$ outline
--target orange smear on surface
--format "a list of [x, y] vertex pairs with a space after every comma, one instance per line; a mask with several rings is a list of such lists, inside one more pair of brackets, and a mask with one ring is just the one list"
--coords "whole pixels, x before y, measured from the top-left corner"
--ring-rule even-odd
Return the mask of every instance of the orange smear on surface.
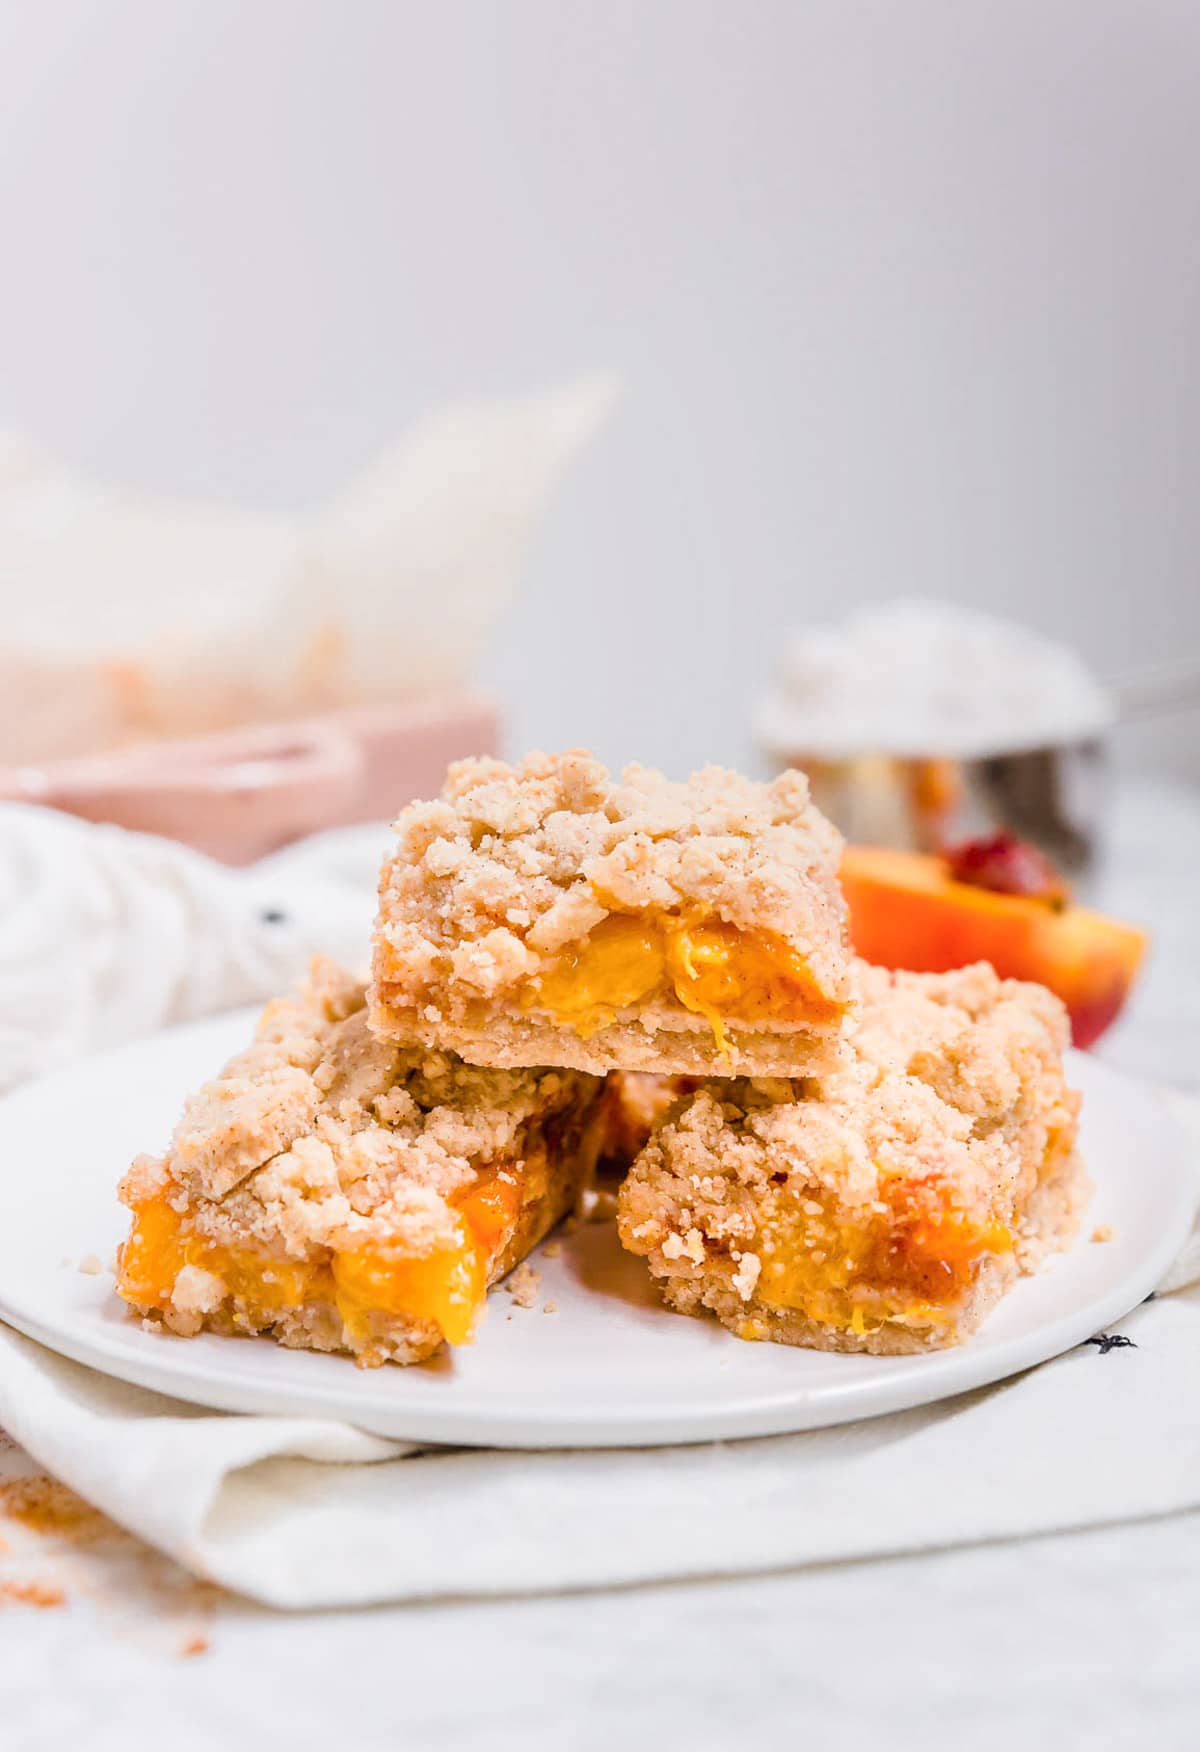
[[86, 1542], [112, 1528], [112, 1523], [100, 1512], [58, 1481], [44, 1474], [27, 1475], [0, 1481], [0, 1513], [32, 1532], [42, 1536], [54, 1536], [73, 1542]]
[[42, 1609], [63, 1606], [66, 1598], [64, 1591], [58, 1586], [33, 1582], [0, 1581], [0, 1600], [27, 1605]]

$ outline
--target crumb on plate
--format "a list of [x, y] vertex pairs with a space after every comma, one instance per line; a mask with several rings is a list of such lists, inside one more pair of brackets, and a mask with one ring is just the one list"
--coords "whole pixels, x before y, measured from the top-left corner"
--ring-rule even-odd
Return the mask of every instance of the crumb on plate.
[[531, 1308], [535, 1305], [540, 1284], [540, 1273], [525, 1260], [516, 1268], [507, 1280], [506, 1287], [515, 1305], [522, 1308]]

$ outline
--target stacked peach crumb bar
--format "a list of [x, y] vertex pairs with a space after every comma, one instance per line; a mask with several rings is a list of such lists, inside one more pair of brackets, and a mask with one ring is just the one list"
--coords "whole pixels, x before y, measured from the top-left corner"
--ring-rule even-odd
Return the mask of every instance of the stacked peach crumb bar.
[[671, 1308], [712, 1312], [738, 1335], [834, 1349], [905, 1350], [957, 1342], [1019, 1274], [1071, 1233], [1086, 1185], [1074, 1151], [1076, 1100], [1063, 1083], [1064, 1012], [1041, 988], [1001, 982], [984, 966], [938, 977], [890, 976], [851, 961], [837, 871], [842, 844], [795, 771], [764, 785], [712, 767], [679, 784], [638, 766], [615, 778], [585, 753], [458, 763], [439, 800], [406, 808], [383, 868], [369, 989], [324, 964], [301, 996], [269, 1005], [252, 1044], [188, 1104], [166, 1155], [136, 1161], [121, 1190], [134, 1215], [117, 1286], [134, 1308], [175, 1331], [268, 1332], [284, 1344], [351, 1352], [362, 1363], [414, 1361], [471, 1337], [489, 1285], [513, 1268], [572, 1204], [599, 1159], [620, 1179], [619, 1238], [646, 1261]]

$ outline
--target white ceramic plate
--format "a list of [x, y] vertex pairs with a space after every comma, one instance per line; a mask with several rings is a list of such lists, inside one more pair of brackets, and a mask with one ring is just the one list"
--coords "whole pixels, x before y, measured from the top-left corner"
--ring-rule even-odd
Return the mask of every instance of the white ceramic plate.
[[[476, 1343], [421, 1366], [360, 1371], [348, 1359], [287, 1351], [266, 1340], [179, 1337], [144, 1329], [115, 1296], [109, 1264], [126, 1223], [114, 1186], [134, 1153], [164, 1146], [183, 1097], [245, 1041], [251, 1021], [246, 1012], [167, 1032], [29, 1085], [0, 1102], [0, 1318], [58, 1352], [136, 1385], [222, 1410], [340, 1418], [379, 1434], [427, 1442], [525, 1447], [667, 1444], [795, 1431], [912, 1407], [992, 1382], [1060, 1353], [1119, 1319], [1151, 1292], [1185, 1238], [1197, 1198], [1187, 1141], [1153, 1095], [1091, 1059], [1074, 1055], [1071, 1076], [1085, 1090], [1083, 1144], [1096, 1192], [1075, 1247], [1014, 1289], [970, 1342], [956, 1350], [900, 1359], [833, 1355], [738, 1341], [714, 1321], [686, 1319], [662, 1309], [643, 1263], [623, 1254], [608, 1223], [583, 1227], [552, 1260], [534, 1256], [541, 1278], [538, 1307], [525, 1311], [496, 1289]], [[102, 1276], [84, 1275], [77, 1264], [93, 1253], [106, 1263]], [[1099, 1224], [1112, 1226], [1111, 1241], [1092, 1245], [1086, 1237]]]

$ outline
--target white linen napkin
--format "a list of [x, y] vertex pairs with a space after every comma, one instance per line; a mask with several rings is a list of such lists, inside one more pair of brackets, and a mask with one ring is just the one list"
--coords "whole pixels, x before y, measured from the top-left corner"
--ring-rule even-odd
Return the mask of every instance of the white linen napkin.
[[1008, 1382], [919, 1410], [793, 1436], [665, 1449], [530, 1452], [414, 1450], [330, 1422], [211, 1414], [96, 1375], [0, 1327], [0, 1422], [44, 1466], [116, 1520], [196, 1573], [270, 1605], [297, 1608], [592, 1587], [767, 1570], [1008, 1538], [1153, 1516], [1200, 1506], [1200, 1289], [1145, 1304], [1120, 1326], [1124, 1347], [1088, 1344]]
[[379, 860], [387, 831], [381, 826], [325, 833], [245, 870], [233, 870], [179, 844], [24, 804], [0, 804], [0, 1092], [89, 1051], [137, 1038], [165, 1025], [267, 998], [298, 980], [318, 949], [355, 968], [366, 960]]
[[[526, 1453], [414, 1449], [319, 1420], [213, 1414], [95, 1375], [0, 1326], [0, 1423], [38, 1462], [124, 1526], [203, 1576], [271, 1605], [296, 1608], [598, 1586], [779, 1568], [1038, 1533], [1161, 1514], [1200, 1505], [1200, 1240], [1194, 1239], [1165, 1281], [1171, 1287], [1120, 1325], [1121, 1344], [1092, 1342], [1008, 1382], [919, 1410], [802, 1435], [674, 1449]], [[321, 838], [249, 872], [226, 872], [178, 848], [27, 811], [0, 811], [0, 871], [17, 906], [21, 869], [38, 872], [39, 902], [23, 915], [39, 937], [0, 930], [0, 982], [19, 975], [32, 997], [59, 976], [56, 954], [79, 961], [79, 943], [65, 941], [82, 893], [103, 946], [75, 976], [69, 1034], [47, 1006], [44, 1025], [0, 1044], [0, 1076], [24, 1073], [104, 1036], [109, 1042], [221, 1002], [219, 968], [228, 970], [226, 1002], [268, 995], [318, 947], [338, 954], [364, 941], [379, 833], [363, 829]], [[1179, 1098], [1178, 1111], [1200, 1144], [1200, 1103]], [[285, 910], [285, 938], [261, 915]]]

